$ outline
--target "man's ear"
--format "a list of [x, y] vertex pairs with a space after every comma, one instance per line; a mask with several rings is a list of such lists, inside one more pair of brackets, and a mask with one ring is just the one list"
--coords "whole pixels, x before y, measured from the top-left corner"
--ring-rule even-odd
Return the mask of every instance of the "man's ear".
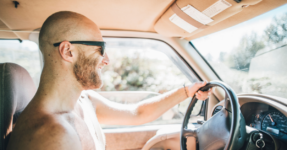
[[73, 62], [73, 61], [75, 58], [73, 51], [74, 53], [74, 46], [68, 41], [64, 41], [59, 45], [59, 49], [58, 49], [61, 56], [64, 60], [69, 62]]

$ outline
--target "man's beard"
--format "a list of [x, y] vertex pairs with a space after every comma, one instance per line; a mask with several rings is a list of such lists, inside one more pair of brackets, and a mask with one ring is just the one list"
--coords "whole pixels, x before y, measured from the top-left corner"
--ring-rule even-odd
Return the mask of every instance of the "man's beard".
[[78, 81], [80, 82], [85, 90], [92, 89], [97, 89], [101, 87], [102, 85], [102, 81], [99, 75], [96, 70], [98, 64], [98, 58], [87, 58], [82, 50], [79, 50], [79, 55], [76, 63], [75, 64], [73, 69], [77, 80]]

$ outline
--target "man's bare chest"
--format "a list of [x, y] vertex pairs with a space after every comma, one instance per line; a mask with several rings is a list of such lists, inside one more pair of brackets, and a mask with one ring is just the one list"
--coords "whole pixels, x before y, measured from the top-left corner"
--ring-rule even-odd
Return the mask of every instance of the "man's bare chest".
[[94, 133], [90, 133], [90, 131], [87, 126], [85, 122], [78, 114], [74, 113], [74, 125], [76, 132], [77, 132], [82, 145], [83, 150], [93, 150], [97, 149], [95, 147], [95, 141], [93, 140], [97, 140], [92, 137], [92, 134], [94, 134]]
[[74, 121], [75, 123], [75, 127], [83, 144], [88, 144], [87, 149], [91, 149], [91, 147], [95, 148], [98, 150], [104, 150], [105, 148], [105, 142], [104, 135], [102, 131], [101, 127], [97, 119], [96, 113], [95, 109], [89, 99], [84, 97], [81, 97], [78, 101], [74, 108], [74, 109], [73, 113], [75, 117]]

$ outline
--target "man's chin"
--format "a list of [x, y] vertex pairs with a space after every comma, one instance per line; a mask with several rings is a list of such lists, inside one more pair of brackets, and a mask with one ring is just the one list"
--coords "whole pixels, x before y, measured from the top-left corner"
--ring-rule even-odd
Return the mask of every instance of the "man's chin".
[[100, 83], [94, 84], [96, 85], [88, 86], [84, 87], [84, 90], [95, 90], [101, 88], [103, 86], [103, 82], [101, 80]]
[[102, 88], [103, 87], [103, 83], [102, 80], [99, 84], [99, 85], [96, 89]]

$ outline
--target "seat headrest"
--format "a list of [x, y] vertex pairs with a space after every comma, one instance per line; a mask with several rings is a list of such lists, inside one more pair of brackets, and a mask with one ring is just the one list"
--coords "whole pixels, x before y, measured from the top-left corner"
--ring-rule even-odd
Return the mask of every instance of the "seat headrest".
[[33, 97], [36, 92], [36, 88], [31, 77], [27, 71], [22, 67], [16, 64], [10, 63], [0, 63], [0, 119], [0, 134], [1, 138], [0, 145], [0, 149], [6, 149], [6, 144], [5, 139], [10, 132], [12, 131], [12, 127], [15, 122], [17, 118], [27, 105]]

